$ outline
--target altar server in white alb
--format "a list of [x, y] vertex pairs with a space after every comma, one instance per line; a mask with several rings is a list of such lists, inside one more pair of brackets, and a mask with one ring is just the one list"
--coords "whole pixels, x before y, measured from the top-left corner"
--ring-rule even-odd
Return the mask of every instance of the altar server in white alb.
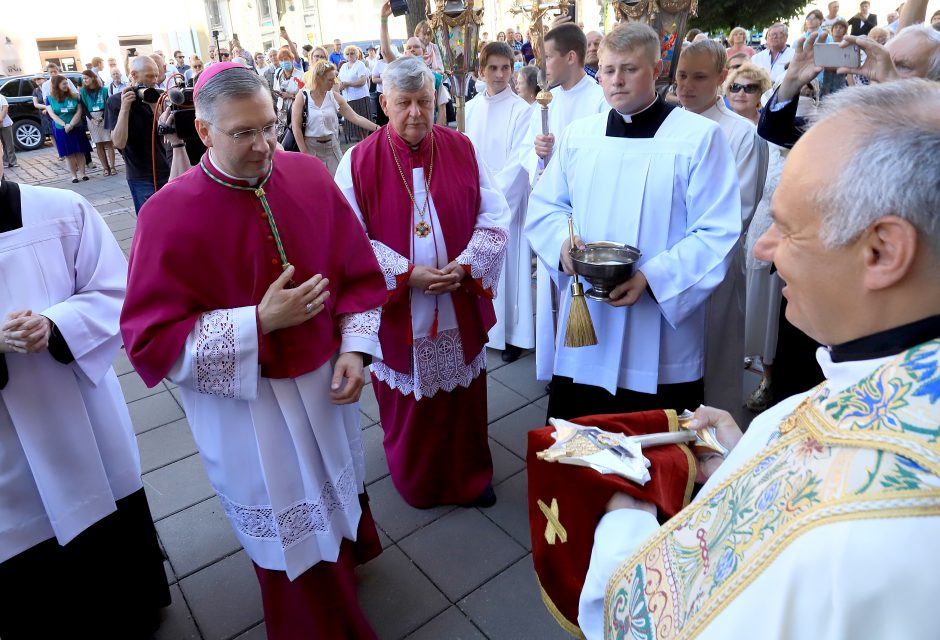
[[741, 196], [742, 233], [726, 278], [714, 292], [708, 303], [706, 322], [705, 397], [707, 404], [724, 408], [741, 421], [743, 406], [742, 400], [745, 321], [745, 258], [746, 234], [757, 205], [762, 197], [769, 159], [768, 144], [757, 135], [757, 129], [753, 123], [730, 110], [718, 93], [727, 75], [725, 48], [711, 39], [689, 44], [683, 50], [677, 68], [677, 96], [686, 110], [702, 115], [718, 124], [728, 140], [735, 160]]
[[[548, 85], [554, 87], [551, 91], [553, 97], [548, 109], [550, 134], [542, 135], [542, 106], [534, 106], [530, 120], [526, 144], [521, 150], [520, 162], [527, 173], [530, 185], [534, 186], [550, 160], [554, 146], [571, 123], [581, 118], [609, 111], [610, 107], [601, 88], [584, 70], [587, 42], [584, 32], [574, 24], [563, 24], [551, 30], [545, 35], [544, 44], [545, 67]], [[538, 379], [551, 379], [553, 366], [555, 322], [536, 326], [537, 353], [536, 357]], [[537, 266], [537, 316], [554, 317], [554, 310], [551, 277], [540, 261]]]
[[508, 86], [513, 73], [513, 51], [505, 42], [489, 42], [482, 50], [480, 56], [480, 74], [487, 88], [466, 104], [466, 133], [490, 170], [498, 187], [505, 197], [512, 213], [506, 259], [500, 281], [504, 284], [494, 300], [496, 323], [489, 331], [489, 347], [503, 351], [503, 360], [509, 362], [517, 360], [522, 350], [535, 347], [534, 313], [531, 280], [531, 252], [522, 232], [530, 188], [527, 175], [519, 161], [519, 152], [525, 143], [532, 107]]
[[[659, 40], [653, 29], [637, 23], [616, 28], [601, 42], [599, 79], [613, 110], [574, 122], [564, 133], [547, 168], [531, 196], [525, 232], [538, 258], [560, 288], [559, 323], [548, 415], [565, 418], [592, 413], [609, 413], [670, 408], [696, 408], [703, 400], [705, 302], [724, 278], [741, 230], [740, 199], [736, 169], [730, 148], [718, 125], [701, 116], [667, 105], [655, 92], [655, 80], [661, 69]], [[579, 242], [612, 241], [638, 247], [643, 253], [634, 276], [612, 290], [610, 303], [587, 301], [599, 341], [596, 346], [576, 348], [564, 347], [565, 321], [568, 314], [571, 264], [567, 220], [572, 215]], [[551, 330], [551, 320], [539, 306], [538, 330]]]
[[162, 558], [142, 482], [137, 444], [125, 401], [112, 364], [120, 349], [118, 319], [125, 292], [126, 261], [108, 226], [85, 199], [66, 190], [21, 185], [0, 181], [0, 586], [0, 637], [6, 640], [87, 636], [115, 638], [148, 638], [160, 623], [159, 609], [171, 604]]
[[940, 354], [940, 196], [934, 184], [940, 169], [940, 89], [934, 81], [910, 79], [842, 90], [824, 101], [822, 118], [793, 146], [774, 197], [774, 222], [753, 249], [761, 259], [776, 264], [786, 285], [787, 319], [822, 345], [815, 356], [827, 379], [811, 391], [785, 399], [755, 419], [744, 435], [727, 413], [705, 406], [695, 412], [701, 426], [715, 426], [719, 440], [732, 450], [725, 461], [717, 456], [699, 466], [707, 481], [695, 500], [660, 528], [654, 506], [619, 493], [596, 528], [590, 566], [580, 598], [578, 625], [589, 640], [692, 638], [700, 640], [904, 640], [939, 637], [936, 603], [940, 585]]

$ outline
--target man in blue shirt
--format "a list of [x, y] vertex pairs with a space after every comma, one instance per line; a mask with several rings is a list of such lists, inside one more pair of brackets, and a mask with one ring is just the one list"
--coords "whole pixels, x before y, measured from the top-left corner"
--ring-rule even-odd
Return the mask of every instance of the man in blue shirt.
[[343, 52], [342, 43], [340, 39], [335, 39], [333, 43], [334, 47], [334, 51], [330, 53], [329, 60], [336, 66], [337, 70], [346, 62]]

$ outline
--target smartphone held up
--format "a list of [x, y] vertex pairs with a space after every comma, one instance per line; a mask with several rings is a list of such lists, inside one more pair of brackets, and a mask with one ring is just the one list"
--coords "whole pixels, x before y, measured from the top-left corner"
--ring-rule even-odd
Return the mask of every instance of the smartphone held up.
[[861, 67], [861, 53], [858, 45], [851, 45], [843, 47], [835, 43], [816, 43], [813, 49], [814, 59], [814, 64], [819, 67], [833, 69], [843, 68], [855, 69]]

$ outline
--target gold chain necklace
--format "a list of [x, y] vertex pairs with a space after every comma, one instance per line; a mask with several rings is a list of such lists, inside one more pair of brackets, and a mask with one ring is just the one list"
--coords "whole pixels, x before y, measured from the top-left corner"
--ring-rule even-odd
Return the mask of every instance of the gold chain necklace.
[[390, 136], [390, 126], [386, 130], [388, 143], [404, 186], [415, 209], [418, 210], [420, 221], [414, 227], [415, 234], [419, 237], [423, 238], [428, 236], [431, 231], [431, 227], [425, 220], [426, 213], [429, 212], [430, 192], [430, 185], [433, 172], [434, 160], [434, 136], [433, 131], [430, 133], [431, 139], [429, 170], [425, 177], [426, 195], [425, 203], [423, 208], [419, 208], [404, 173]]

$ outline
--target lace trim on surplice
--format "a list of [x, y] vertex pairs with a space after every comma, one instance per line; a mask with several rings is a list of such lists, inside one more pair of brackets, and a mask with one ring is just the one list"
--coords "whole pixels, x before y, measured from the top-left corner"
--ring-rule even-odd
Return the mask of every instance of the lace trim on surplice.
[[432, 397], [439, 391], [450, 392], [459, 386], [466, 388], [473, 382], [486, 367], [486, 352], [485, 347], [468, 365], [464, 361], [464, 352], [458, 329], [451, 329], [440, 332], [436, 337], [423, 337], [415, 339], [412, 351], [413, 355], [413, 374], [399, 372], [390, 368], [380, 361], [374, 363], [371, 369], [377, 378], [392, 388], [398, 390], [404, 395], [414, 394], [418, 401], [423, 397]]
[[396, 252], [383, 243], [375, 240], [370, 240], [376, 258], [379, 264], [384, 276], [386, 287], [390, 292], [397, 288], [397, 283], [396, 276], [407, 273], [409, 268], [409, 262], [407, 258]]
[[342, 338], [355, 337], [359, 337], [373, 339], [377, 339], [381, 318], [381, 308], [361, 312], [344, 314], [340, 316], [340, 326]]
[[203, 313], [197, 321], [197, 335], [192, 349], [194, 384], [195, 391], [227, 398], [235, 398], [239, 396], [240, 384], [238, 335], [235, 310], [224, 309]]
[[252, 538], [279, 540], [284, 551], [311, 535], [321, 535], [330, 532], [332, 516], [337, 510], [348, 512], [354, 501], [358, 501], [353, 465], [349, 463], [335, 482], [328, 481], [323, 484], [319, 496], [314, 500], [300, 500], [275, 514], [271, 505], [245, 505], [234, 502], [221, 493], [218, 494], [224, 510], [227, 516], [238, 531]]
[[478, 228], [473, 231], [471, 239], [466, 248], [456, 259], [457, 263], [463, 265], [470, 265], [472, 278], [481, 281], [483, 288], [491, 291], [495, 298], [508, 241], [508, 232], [501, 228]]

